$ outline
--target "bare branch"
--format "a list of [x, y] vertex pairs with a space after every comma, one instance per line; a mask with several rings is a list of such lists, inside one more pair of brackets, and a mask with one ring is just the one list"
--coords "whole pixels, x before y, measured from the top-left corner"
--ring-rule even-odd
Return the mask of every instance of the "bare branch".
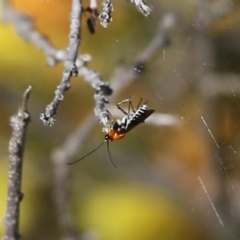
[[73, 0], [72, 6], [71, 21], [69, 39], [69, 47], [65, 50], [57, 50], [50, 42], [47, 37], [38, 32], [35, 28], [34, 24], [33, 19], [25, 15], [14, 10], [6, 3], [3, 8], [2, 13], [2, 18], [3, 22], [8, 23], [13, 23], [15, 26], [19, 35], [24, 39], [32, 43], [42, 50], [46, 55], [48, 64], [52, 66], [59, 61], [63, 61], [65, 64], [65, 70], [63, 74], [62, 79], [60, 84], [55, 92], [55, 96], [52, 102], [46, 108], [46, 112], [40, 115], [40, 119], [43, 120], [44, 124], [50, 126], [55, 122], [54, 116], [57, 112], [58, 106], [63, 99], [65, 91], [69, 90], [70, 84], [70, 80], [72, 76], [76, 76], [78, 72], [77, 67], [75, 63], [77, 59], [78, 66], [85, 66], [87, 61], [84, 61], [84, 57], [78, 56], [78, 50], [80, 43], [80, 34], [81, 12], [82, 7], [81, 0]]
[[[112, 90], [108, 83], [104, 82], [99, 74], [87, 67], [87, 63], [89, 62], [89, 57], [86, 58], [86, 55], [77, 55], [80, 42], [80, 35], [81, 7], [82, 5], [80, 0], [73, 0], [70, 31], [69, 38], [69, 47], [65, 50], [59, 50], [54, 47], [47, 38], [35, 29], [33, 19], [25, 15], [11, 9], [9, 5], [5, 3], [2, 13], [3, 22], [12, 23], [16, 26], [17, 31], [21, 37], [37, 46], [39, 48], [47, 55], [47, 63], [52, 66], [62, 60], [65, 64], [65, 70], [62, 76], [61, 82], [57, 87], [53, 101], [47, 106], [45, 112], [40, 115], [40, 119], [48, 126], [52, 126], [55, 121], [54, 115], [57, 113], [57, 109], [61, 101], [63, 101], [65, 92], [70, 88], [70, 80], [72, 76], [83, 76], [97, 91], [95, 98], [96, 103], [95, 114], [105, 127], [109, 125], [109, 111], [103, 110], [105, 105], [108, 101], [105, 96], [112, 95]], [[105, 0], [103, 3], [104, 11], [111, 15], [113, 8], [111, 1]], [[96, 5], [95, 0], [90, 3]], [[145, 61], [142, 57], [139, 59]], [[111, 18], [108, 17], [109, 22]]]
[[105, 104], [109, 102], [107, 98], [105, 97], [111, 95], [113, 92], [112, 88], [110, 87], [109, 83], [103, 81], [99, 73], [96, 72], [90, 69], [83, 65], [82, 66], [82, 62], [87, 62], [87, 59], [81, 60], [78, 58], [81, 61], [77, 61], [76, 64], [78, 67], [78, 75], [84, 77], [85, 81], [86, 81], [91, 84], [91, 85], [95, 90], [96, 88], [96, 93], [94, 96], [95, 101], [96, 105], [94, 110], [95, 114], [95, 115], [101, 123], [106, 127], [109, 123], [109, 115], [105, 109]]
[[[84, 141], [96, 122], [93, 116], [90, 114], [86, 121], [80, 126], [68, 137], [63, 145], [57, 149], [53, 151], [52, 157], [55, 167], [55, 186], [56, 191], [54, 197], [58, 210], [60, 225], [66, 240], [68, 236], [74, 236], [71, 217], [69, 213], [70, 192], [69, 187], [70, 174], [69, 172], [70, 168], [66, 168], [66, 164], [71, 161], [78, 151], [79, 152]], [[174, 25], [173, 16], [167, 14], [163, 19], [162, 23], [148, 46], [135, 58], [134, 67], [121, 66], [116, 70], [115, 74], [111, 79], [115, 92], [115, 97], [133, 82], [142, 72], [142, 67], [150, 60], [160, 47], [166, 46], [167, 42], [166, 32]], [[109, 101], [104, 97], [107, 95], [111, 95], [112, 91], [108, 84], [103, 82], [99, 74], [80, 64], [89, 60], [86, 57], [83, 61], [79, 59], [75, 62], [79, 70], [78, 75], [84, 77], [97, 91], [94, 97], [96, 102], [96, 106], [94, 110], [97, 117], [104, 126], [107, 126], [111, 121], [111, 117], [109, 111], [105, 109], [105, 104]], [[168, 119], [164, 121], [166, 125], [176, 124], [180, 123], [175, 118], [167, 115]], [[157, 124], [163, 123], [162, 116], [157, 116], [155, 120], [159, 123]], [[166, 22], [170, 22], [173, 24], [166, 24]]]
[[114, 10], [113, 3], [112, 5], [111, 0], [104, 0], [102, 4], [103, 5], [103, 9], [99, 16], [100, 21], [101, 25], [105, 28], [107, 28], [108, 24], [112, 21], [112, 13]]
[[131, 2], [135, 4], [137, 9], [145, 16], [147, 16], [151, 13], [152, 9], [146, 2], [145, 0], [131, 0]]
[[[140, 64], [140, 65], [145, 63], [149, 61], [149, 60], [159, 49], [160, 48], [168, 45], [169, 43], [169, 39], [167, 35], [168, 31], [174, 27], [176, 22], [176, 20], [174, 14], [170, 13], [168, 13], [163, 16], [163, 18], [159, 21], [158, 28], [154, 36], [149, 44], [145, 50], [143, 51], [135, 58], [136, 66]], [[137, 69], [136, 69], [136, 70], [140, 71]]]
[[70, 240], [74, 240], [78, 239], [78, 234], [74, 231], [71, 217], [69, 209], [69, 204], [71, 196], [69, 180], [70, 180], [69, 168], [66, 166], [66, 162], [74, 157], [81, 147], [82, 143], [90, 131], [93, 127], [96, 121], [94, 116], [90, 115], [85, 121], [85, 122], [78, 127], [77, 130], [72, 133], [66, 140], [62, 146], [54, 150], [52, 154], [52, 160], [54, 164], [55, 184], [55, 189], [54, 198], [57, 209], [58, 215], [58, 219], [61, 232], [62, 230], [62, 235], [63, 239]]
[[115, 92], [119, 93], [120, 92], [127, 87], [142, 73], [145, 66], [148, 61], [158, 52], [161, 47], [164, 47], [168, 45], [169, 41], [167, 34], [170, 29], [174, 27], [175, 23], [175, 18], [173, 14], [169, 13], [163, 16], [159, 23], [159, 27], [156, 32], [151, 41], [145, 49], [138, 55], [135, 58], [133, 66], [130, 67], [123, 65], [117, 68], [112, 78], [110, 79], [111, 85]]
[[10, 125], [12, 126], [13, 130], [12, 136], [9, 144], [10, 164], [9, 171], [8, 190], [7, 207], [6, 216], [4, 221], [5, 229], [5, 235], [3, 239], [6, 240], [20, 239], [19, 228], [20, 207], [20, 203], [23, 197], [23, 193], [21, 192], [22, 172], [23, 158], [25, 138], [26, 130], [27, 126], [30, 121], [30, 116], [27, 110], [27, 102], [30, 95], [31, 89], [30, 85], [25, 92], [23, 96], [23, 100], [21, 105], [16, 115], [10, 118]]
[[60, 85], [58, 85], [56, 90], [55, 92], [55, 96], [53, 100], [46, 108], [45, 113], [40, 114], [40, 118], [44, 123], [44, 124], [48, 126], [52, 126], [54, 124], [55, 120], [54, 116], [57, 112], [57, 108], [60, 103], [64, 98], [64, 94], [70, 87], [70, 80], [72, 76], [76, 76], [77, 74], [77, 68], [75, 64], [76, 58], [77, 60], [78, 51], [80, 43], [80, 31], [81, 21], [82, 5], [81, 0], [72, 0], [71, 22], [70, 26], [69, 43], [67, 50], [67, 61], [65, 61], [65, 68]]
[[98, 0], [90, 0], [89, 8], [90, 7], [92, 9], [96, 9], [98, 4], [97, 3]]
[[[147, 47], [135, 58], [134, 65], [130, 67], [126, 66], [121, 66], [115, 70], [115, 72], [111, 80], [112, 85], [115, 92], [114, 97], [115, 97], [132, 83], [142, 72], [142, 68], [154, 55], [158, 51], [160, 47], [164, 47], [168, 43], [166, 35], [168, 30], [174, 25], [174, 16], [170, 14], [166, 14], [160, 22], [160, 25], [155, 34]], [[96, 73], [92, 71], [92, 77], [93, 78], [89, 77], [88, 81], [90, 82], [92, 86], [98, 86], [100, 90], [94, 96], [96, 101], [95, 114], [103, 125], [106, 127], [111, 120], [109, 111], [105, 109], [107, 99], [103, 96], [110, 94], [111, 89], [106, 87], [109, 85], [101, 85], [100, 76]], [[86, 127], [89, 121], [85, 121], [87, 122], [81, 127], [74, 131], [71, 136], [75, 136], [74, 138], [70, 137], [67, 139], [65, 144], [57, 151], [61, 151], [61, 156], [63, 157], [65, 164], [70, 161], [73, 156], [75, 155], [85, 138], [82, 135], [81, 131], [83, 131], [85, 136], [87, 136], [86, 129], [91, 130], [91, 127]], [[82, 67], [79, 73], [80, 74], [85, 77], [87, 76], [91, 76], [88, 71], [89, 69]], [[176, 120], [169, 120], [169, 126], [172, 122], [173, 125], [178, 123], [177, 119], [173, 118]], [[158, 117], [157, 121], [161, 122]], [[69, 145], [69, 139], [73, 139], [70, 141]], [[74, 132], [77, 131], [77, 134]]]
[[53, 65], [58, 61], [62, 60], [64, 55], [67, 55], [62, 51], [58, 51], [50, 42], [48, 38], [40, 33], [36, 30], [34, 25], [34, 21], [31, 17], [24, 14], [16, 11], [11, 8], [8, 4], [4, 4], [2, 10], [2, 21], [5, 23], [13, 23], [16, 28], [17, 33], [25, 40], [35, 45], [36, 46], [45, 53], [47, 57], [47, 61], [49, 65]]
[[[175, 19], [174, 15], [169, 13], [164, 15], [159, 24], [159, 27], [156, 32], [148, 46], [137, 56], [135, 58], [133, 66], [130, 67], [123, 65], [117, 68], [113, 76], [110, 80], [111, 86], [114, 90], [115, 96], [118, 94], [131, 84], [143, 71], [143, 69], [146, 64], [154, 55], [161, 47], [168, 45], [169, 41], [167, 36], [167, 32], [175, 25]], [[104, 128], [108, 128], [111, 123], [111, 117], [108, 110], [105, 109], [105, 105], [109, 101], [105, 98], [106, 92], [98, 91], [94, 97], [96, 102], [96, 106], [94, 110], [95, 114], [98, 118], [100, 122], [104, 125]], [[106, 90], [106, 85], [104, 87]]]
[[196, 16], [194, 25], [196, 29], [201, 30], [207, 29], [216, 19], [223, 17], [230, 13], [233, 9], [233, 5], [225, 1], [204, 1], [206, 2], [193, 1], [193, 2], [198, 10]]
[[240, 75], [236, 74], [226, 74], [220, 73], [222, 74], [214, 73], [210, 73], [203, 78], [200, 83], [200, 87], [201, 93], [207, 97], [212, 97], [218, 94], [229, 95], [236, 94], [237, 96], [240, 92], [240, 87], [239, 83], [240, 79]]

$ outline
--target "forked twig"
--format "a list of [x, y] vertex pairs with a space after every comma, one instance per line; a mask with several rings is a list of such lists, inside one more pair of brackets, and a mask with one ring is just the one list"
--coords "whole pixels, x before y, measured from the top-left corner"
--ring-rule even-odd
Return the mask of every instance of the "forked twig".
[[[70, 162], [72, 159], [81, 148], [81, 146], [96, 122], [95, 118], [90, 114], [87, 118], [65, 141], [62, 146], [53, 151], [52, 160], [55, 166], [55, 201], [58, 209], [60, 225], [63, 232], [64, 239], [68, 239], [67, 236], [74, 234], [71, 217], [69, 213], [70, 191], [69, 192], [70, 168], [66, 166], [67, 162]], [[117, 72], [118, 73], [120, 69], [121, 74], [116, 74], [110, 79], [114, 86], [114, 96], [116, 96], [133, 82], [139, 75], [142, 71], [136, 66], [142, 66], [146, 64], [160, 48], [166, 45], [166, 38], [167, 30], [174, 25], [174, 16], [167, 14], [163, 19], [153, 38], [149, 44], [135, 59], [133, 66], [124, 68], [120, 67]], [[104, 121], [107, 116], [104, 116], [105, 110], [105, 100], [103, 95], [96, 93], [95, 98], [97, 105], [95, 109], [95, 114], [101, 119], [104, 126]], [[87, 76], [88, 69], [82, 68], [82, 74]], [[97, 73], [93, 73], [93, 79], [97, 78]], [[92, 82], [90, 78], [88, 82]], [[167, 26], [166, 22], [169, 23]], [[77, 239], [77, 234], [75, 236]]]
[[57, 108], [60, 103], [64, 98], [64, 94], [70, 87], [70, 80], [72, 76], [76, 76], [78, 72], [76, 64], [76, 60], [78, 55], [78, 51], [80, 43], [81, 21], [82, 9], [82, 5], [81, 0], [72, 0], [71, 20], [70, 29], [69, 40], [69, 44], [67, 48], [67, 59], [64, 64], [65, 65], [65, 69], [62, 76], [61, 83], [57, 87], [53, 101], [47, 106], [45, 112], [40, 115], [40, 119], [44, 122], [45, 125], [50, 126], [54, 124], [55, 120], [54, 116], [57, 112]]

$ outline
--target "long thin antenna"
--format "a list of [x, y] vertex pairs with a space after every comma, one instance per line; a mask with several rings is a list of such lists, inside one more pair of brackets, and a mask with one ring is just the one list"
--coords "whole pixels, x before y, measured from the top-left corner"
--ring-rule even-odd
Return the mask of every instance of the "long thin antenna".
[[[67, 165], [71, 165], [74, 164], [79, 161], [83, 159], [89, 155], [94, 152], [102, 146], [106, 141], [103, 142], [98, 146], [94, 149], [79, 159], [73, 162], [67, 163]], [[108, 140], [107, 143], [108, 145]]]
[[109, 141], [107, 141], [107, 147], [108, 157], [112, 165], [112, 166], [116, 168], [117, 166], [113, 163], [110, 152], [109, 147]]
[[[138, 110], [142, 101], [142, 98], [140, 98], [140, 100], [137, 106], [137, 108]], [[146, 101], [147, 102], [143, 104], [145, 104], [148, 102]]]

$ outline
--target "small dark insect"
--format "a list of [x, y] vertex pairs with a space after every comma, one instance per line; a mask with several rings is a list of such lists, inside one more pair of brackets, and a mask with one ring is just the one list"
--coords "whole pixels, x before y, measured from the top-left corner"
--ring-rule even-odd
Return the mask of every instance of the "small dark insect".
[[[98, 146], [94, 149], [79, 159], [73, 162], [67, 164], [69, 165], [73, 164], [83, 159], [89, 155], [94, 152], [99, 148], [105, 143], [107, 143], [107, 150], [109, 159], [111, 163], [114, 167], [116, 167], [112, 160], [109, 149], [109, 142], [122, 139], [126, 134], [141, 123], [145, 123], [143, 122], [156, 110], [152, 109], [149, 109], [147, 105], [146, 104], [147, 102], [140, 106], [142, 100], [141, 98], [139, 102], [136, 111], [133, 107], [131, 99], [127, 99], [122, 101], [117, 104], [118, 109], [123, 112], [126, 116], [125, 115], [122, 119], [118, 119], [108, 130], [107, 128], [107, 132], [105, 136], [105, 140]], [[129, 103], [127, 112], [119, 106], [123, 104], [127, 102]]]
[[83, 11], [91, 13], [90, 14], [90, 15], [87, 20], [87, 25], [89, 30], [91, 34], [94, 34], [96, 30], [96, 27], [98, 19], [99, 13], [97, 9], [98, 8], [94, 8], [88, 7]]

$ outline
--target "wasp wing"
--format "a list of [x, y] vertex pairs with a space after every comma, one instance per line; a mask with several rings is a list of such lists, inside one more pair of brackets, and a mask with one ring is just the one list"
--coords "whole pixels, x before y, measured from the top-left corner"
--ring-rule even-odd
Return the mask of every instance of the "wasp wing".
[[143, 122], [154, 112], [156, 111], [153, 109], [144, 109], [144, 112], [140, 114], [135, 114], [131, 117], [133, 118], [128, 119], [127, 123], [125, 127], [125, 129], [122, 129], [124, 133], [126, 133], [130, 131], [141, 123], [145, 123]]

